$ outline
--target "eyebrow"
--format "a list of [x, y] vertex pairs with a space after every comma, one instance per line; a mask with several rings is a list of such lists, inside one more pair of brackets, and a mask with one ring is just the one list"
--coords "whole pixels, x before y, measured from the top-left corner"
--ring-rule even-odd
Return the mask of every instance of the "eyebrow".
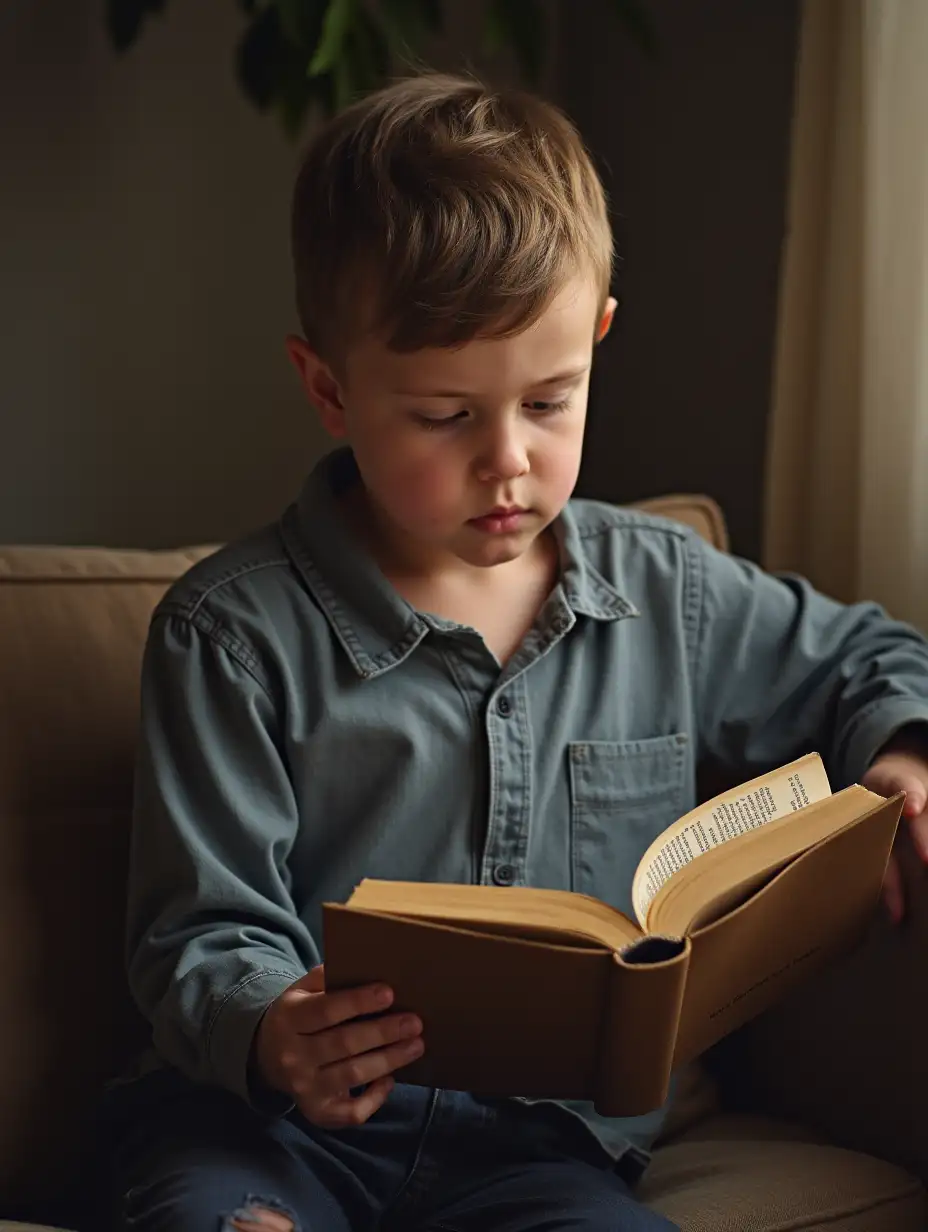
[[[451, 399], [470, 398], [476, 396], [476, 391], [457, 390], [453, 391], [446, 390], [429, 392], [422, 391], [402, 390], [396, 392], [396, 396], [400, 397], [434, 399]], [[589, 365], [560, 373], [544, 379], [534, 384], [532, 389], [538, 389], [571, 382], [577, 380], [587, 373]]]

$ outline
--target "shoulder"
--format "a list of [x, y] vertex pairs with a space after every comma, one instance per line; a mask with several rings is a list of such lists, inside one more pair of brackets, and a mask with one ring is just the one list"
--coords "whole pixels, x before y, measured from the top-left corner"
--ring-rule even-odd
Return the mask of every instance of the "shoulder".
[[655, 512], [596, 501], [574, 500], [570, 502], [568, 536], [573, 539], [574, 549], [591, 575], [598, 574], [610, 588], [640, 612], [654, 612], [663, 609], [681, 613], [692, 628], [699, 624], [698, 613], [703, 609], [706, 587], [718, 587], [736, 566], [732, 558], [717, 548], [688, 523]]
[[229, 609], [241, 604], [247, 595], [255, 596], [287, 586], [292, 567], [277, 527], [269, 526], [220, 548], [191, 567], [168, 590], [156, 609], [158, 615], [170, 614], [199, 623], [218, 617]]
[[325, 620], [313, 596], [287, 550], [278, 524], [273, 524], [225, 546], [197, 563], [172, 585], [153, 612], [153, 625], [164, 623], [184, 625], [220, 645], [253, 670], [274, 660], [289, 661], [306, 654], [325, 629]]
[[582, 499], [573, 499], [568, 503], [580, 536], [585, 542], [601, 538], [652, 538], [658, 542], [674, 541], [679, 542], [686, 540], [693, 532], [686, 524], [668, 517], [630, 506], [614, 505], [606, 502]]
[[671, 518], [630, 507], [589, 500], [572, 500], [568, 506], [582, 552], [596, 567], [608, 575], [647, 561], [670, 568], [678, 568], [683, 561], [700, 551], [701, 539], [692, 528]]

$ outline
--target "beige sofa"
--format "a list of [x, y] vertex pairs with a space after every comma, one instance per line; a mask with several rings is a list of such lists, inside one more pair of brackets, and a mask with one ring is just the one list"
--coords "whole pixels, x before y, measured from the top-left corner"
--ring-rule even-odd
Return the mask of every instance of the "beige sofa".
[[[144, 1032], [126, 996], [121, 965], [124, 866], [135, 734], [139, 661], [150, 611], [164, 590], [204, 549], [166, 553], [45, 548], [0, 548], [0, 1160], [0, 1217], [67, 1224], [78, 1219], [59, 1204], [82, 1165], [86, 1113], [103, 1079], [117, 1069]], [[899, 934], [878, 926], [868, 946], [824, 981], [729, 1045], [714, 1079], [695, 1075], [645, 1179], [642, 1196], [688, 1231], [826, 1229], [830, 1232], [913, 1232], [926, 1226], [924, 1182], [928, 1182], [928, 994], [928, 895], [919, 894], [911, 925]], [[725, 546], [725, 526], [711, 501], [673, 497], [655, 506]]]

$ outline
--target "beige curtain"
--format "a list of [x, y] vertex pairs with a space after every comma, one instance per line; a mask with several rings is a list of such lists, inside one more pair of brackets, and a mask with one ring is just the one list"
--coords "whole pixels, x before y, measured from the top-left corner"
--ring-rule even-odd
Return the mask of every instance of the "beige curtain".
[[842, 599], [875, 597], [897, 615], [928, 629], [928, 0], [805, 0], [797, 76], [787, 238], [784, 256], [766, 497], [765, 565], [804, 573], [820, 588]]

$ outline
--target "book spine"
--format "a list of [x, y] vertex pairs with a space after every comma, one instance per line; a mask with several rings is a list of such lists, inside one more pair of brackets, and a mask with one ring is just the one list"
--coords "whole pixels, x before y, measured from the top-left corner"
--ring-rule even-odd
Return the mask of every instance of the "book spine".
[[626, 952], [614, 955], [600, 1043], [595, 1108], [603, 1116], [637, 1116], [662, 1106], [668, 1096], [672, 1064], [691, 951], [689, 941], [647, 937]]

